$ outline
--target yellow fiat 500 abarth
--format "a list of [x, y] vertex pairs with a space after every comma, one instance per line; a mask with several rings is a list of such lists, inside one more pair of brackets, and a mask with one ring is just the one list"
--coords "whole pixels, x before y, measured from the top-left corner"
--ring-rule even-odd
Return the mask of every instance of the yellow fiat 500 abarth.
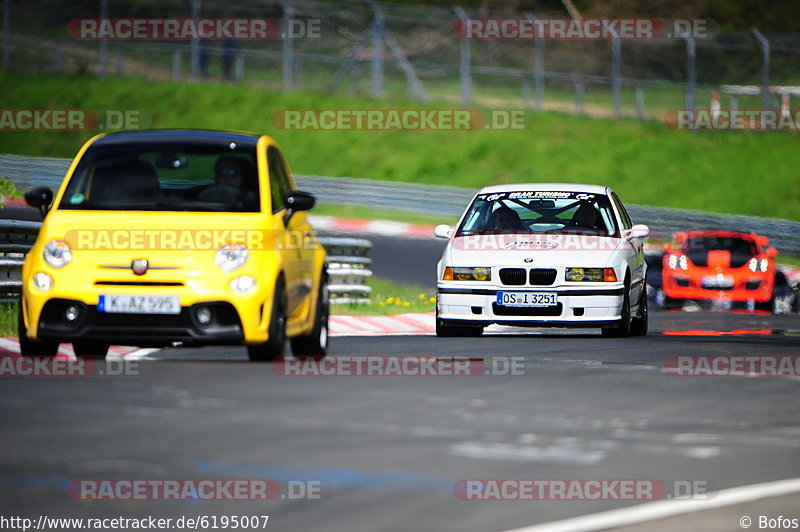
[[264, 361], [282, 355], [288, 338], [295, 356], [320, 358], [326, 354], [328, 327], [326, 257], [304, 213], [314, 205], [314, 196], [297, 190], [277, 145], [271, 138], [239, 133], [183, 130], [130, 132], [97, 136], [87, 142], [78, 153], [55, 197], [50, 189], [38, 188], [26, 193], [27, 202], [44, 212], [42, 227], [23, 267], [19, 323], [20, 348], [24, 356], [55, 356], [60, 342], [72, 343], [77, 356], [104, 358], [110, 344], [144, 346], [231, 344], [246, 345], [251, 360]]

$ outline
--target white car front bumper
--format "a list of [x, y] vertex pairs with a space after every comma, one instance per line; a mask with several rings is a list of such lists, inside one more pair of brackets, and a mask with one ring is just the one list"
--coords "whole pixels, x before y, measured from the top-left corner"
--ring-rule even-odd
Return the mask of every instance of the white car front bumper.
[[[610, 326], [620, 319], [623, 301], [624, 285], [620, 283], [607, 283], [576, 287], [572, 285], [568, 286], [535, 288], [531, 287], [489, 286], [475, 287], [465, 283], [439, 282], [438, 287], [437, 306], [438, 318], [450, 324], [479, 325], [502, 324], [537, 327], [573, 327], [584, 328]], [[558, 305], [554, 307], [506, 307], [497, 304], [497, 292], [540, 292], [557, 293]]]

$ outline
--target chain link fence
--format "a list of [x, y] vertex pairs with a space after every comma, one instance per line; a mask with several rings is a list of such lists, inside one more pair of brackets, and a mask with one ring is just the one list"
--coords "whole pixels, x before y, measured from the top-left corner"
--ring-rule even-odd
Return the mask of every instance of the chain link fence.
[[[477, 190], [457, 187], [384, 182], [366, 179], [294, 175], [299, 188], [315, 194], [321, 203], [363, 206], [381, 210], [408, 211], [442, 216], [444, 222], [453, 221], [459, 217]], [[721, 229], [756, 233], [768, 237], [781, 253], [800, 256], [800, 222], [781, 219], [711, 213], [692, 210], [645, 206], [627, 204], [628, 209], [635, 223], [642, 223], [649, 226], [653, 237], [669, 240], [674, 232], [689, 229]], [[0, 176], [10, 180], [23, 192], [37, 186], [44, 186], [54, 189], [59, 187], [71, 161], [66, 159], [27, 157], [3, 154], [0, 158]], [[420, 202], [418, 198], [435, 198], [435, 201]]]
[[[272, 90], [313, 89], [368, 94], [378, 97], [409, 95], [417, 98], [492, 105], [527, 105], [542, 109], [570, 110], [608, 116], [661, 116], [668, 110], [709, 107], [713, 90], [732, 96], [731, 105], [744, 109], [778, 108], [782, 93], [799, 94], [794, 85], [800, 85], [800, 35], [747, 32], [715, 32], [711, 23], [708, 38], [683, 37], [654, 40], [467, 40], [455, 29], [460, 18], [523, 18], [564, 17], [563, 12], [512, 13], [469, 11], [454, 7], [397, 5], [371, 2], [337, 2], [305, 0], [240, 0], [234, 3], [217, 0], [79, 0], [56, 9], [42, 0], [32, 0], [25, 3], [3, 0], [2, 64], [5, 68], [98, 76], [138, 76], [157, 80], [246, 82]], [[66, 29], [71, 20], [90, 18], [151, 18], [174, 19], [199, 17], [217, 19], [272, 18], [281, 30], [274, 39], [232, 40], [83, 40], [70, 37]]]

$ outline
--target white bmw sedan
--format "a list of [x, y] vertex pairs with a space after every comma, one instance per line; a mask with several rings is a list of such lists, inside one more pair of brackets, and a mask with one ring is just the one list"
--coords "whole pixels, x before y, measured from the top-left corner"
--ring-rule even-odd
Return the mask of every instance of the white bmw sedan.
[[438, 336], [479, 336], [486, 325], [495, 324], [529, 327], [558, 327], [601, 328], [604, 336], [623, 337], [646, 334], [648, 325], [643, 240], [650, 234], [647, 226], [633, 224], [620, 199], [610, 188], [602, 186], [553, 183], [538, 183], [486, 187], [476, 195], [455, 228], [444, 225], [436, 226], [435, 235], [449, 240], [438, 266], [436, 331]]

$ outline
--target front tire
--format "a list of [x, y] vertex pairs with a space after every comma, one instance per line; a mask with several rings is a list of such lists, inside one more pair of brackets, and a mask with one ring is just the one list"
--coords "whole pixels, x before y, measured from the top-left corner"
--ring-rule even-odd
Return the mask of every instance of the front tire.
[[309, 334], [296, 337], [291, 339], [292, 354], [299, 359], [321, 359], [325, 357], [327, 353], [328, 338], [329, 326], [328, 328], [329, 314], [329, 297], [327, 287], [327, 276], [322, 276], [321, 283], [317, 301], [314, 326], [312, 330]]
[[56, 341], [42, 341], [32, 340], [28, 338], [24, 322], [22, 301], [20, 300], [18, 306], [18, 334], [20, 349], [20, 355], [24, 357], [53, 357], [58, 353], [59, 343]]
[[614, 327], [606, 328], [601, 329], [603, 337], [626, 338], [631, 335], [631, 323], [630, 304], [629, 283], [626, 282], [624, 292], [621, 314], [621, 318]]
[[105, 359], [110, 345], [98, 342], [88, 341], [77, 341], [72, 343], [73, 348], [76, 357], [85, 358], [89, 358], [101, 360]]
[[639, 308], [639, 317], [632, 319], [631, 326], [631, 336], [645, 336], [648, 331], [648, 299], [644, 288], [640, 297]]
[[287, 298], [286, 290], [281, 277], [276, 285], [275, 291], [273, 295], [273, 301], [268, 332], [269, 332], [269, 337], [267, 341], [263, 343], [255, 345], [247, 346], [248, 356], [251, 361], [264, 362], [268, 362], [284, 355], [286, 339], [286, 320]]
[[464, 326], [448, 325], [446, 321], [439, 318], [437, 310], [436, 323], [436, 337], [480, 337], [483, 332], [483, 326]]

